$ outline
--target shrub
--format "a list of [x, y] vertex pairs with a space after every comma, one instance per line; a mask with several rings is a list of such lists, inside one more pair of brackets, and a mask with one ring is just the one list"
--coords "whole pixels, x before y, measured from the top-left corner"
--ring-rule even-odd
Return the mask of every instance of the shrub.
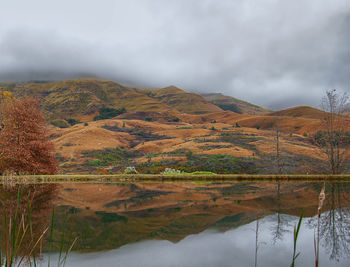
[[182, 127], [178, 127], [175, 129], [191, 129], [193, 128], [188, 126], [184, 126]]
[[194, 156], [192, 150], [191, 152], [190, 150], [186, 152], [185, 155], [187, 159], [190, 159]]
[[60, 119], [56, 119], [51, 121], [50, 120], [50, 124], [52, 124], [54, 126], [61, 128], [68, 128], [70, 126], [68, 122], [65, 120]]
[[87, 161], [87, 164], [90, 166], [103, 166], [104, 165], [102, 161], [100, 160], [94, 160], [90, 161]]
[[56, 159], [60, 162], [64, 162], [65, 160], [65, 159], [60, 153], [56, 153]]
[[64, 119], [72, 126], [76, 124], [79, 124], [80, 122], [81, 121], [71, 118], [67, 118], [69, 119]]
[[134, 168], [136, 167], [130, 166], [128, 167], [126, 167], [124, 171], [124, 174], [137, 174], [138, 173], [136, 169]]
[[181, 174], [181, 171], [179, 170], [174, 169], [170, 168], [166, 168], [163, 172], [160, 173], [163, 174]]
[[88, 123], [86, 122], [85, 121], [84, 126], [88, 126]]
[[307, 137], [308, 135], [305, 131], [303, 134], [304, 137]]
[[102, 108], [99, 109], [99, 113], [100, 115], [94, 117], [95, 122], [97, 120], [109, 119], [124, 113], [126, 112], [126, 109], [124, 108], [118, 109], [102, 107]]
[[151, 117], [145, 117], [145, 121], [150, 122], [154, 119]]
[[256, 128], [258, 130], [261, 128], [260, 125], [257, 125]]
[[63, 146], [73, 146], [73, 144], [69, 142], [65, 143], [64, 142]]
[[241, 127], [237, 121], [235, 124], [235, 127], [239, 128], [240, 127]]
[[181, 120], [177, 117], [173, 118], [172, 118], [167, 121], [169, 122], [178, 122]]

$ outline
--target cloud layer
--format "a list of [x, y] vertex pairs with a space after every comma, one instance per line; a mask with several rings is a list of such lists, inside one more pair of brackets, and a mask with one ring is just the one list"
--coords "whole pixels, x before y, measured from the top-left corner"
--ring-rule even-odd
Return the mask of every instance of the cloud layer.
[[2, 15], [0, 19], [0, 80], [62, 79], [84, 76], [93, 76], [111, 79], [128, 84], [150, 87], [162, 87], [172, 84], [188, 90], [199, 92], [220, 92], [275, 109], [298, 105], [318, 105], [325, 90], [331, 88], [348, 91], [350, 82], [350, 2], [346, 0], [297, 0], [289, 1], [267, 0], [221, 0], [175, 0], [163, 1], [159, 0], [99, 1], [79, 0], [73, 1], [13, 0], [0, 4]]

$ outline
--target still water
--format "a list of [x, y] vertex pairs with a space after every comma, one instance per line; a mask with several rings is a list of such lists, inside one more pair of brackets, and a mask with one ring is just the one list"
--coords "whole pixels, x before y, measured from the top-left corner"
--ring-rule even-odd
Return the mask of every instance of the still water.
[[[67, 258], [65, 266], [153, 266], [291, 266], [294, 242], [293, 231], [299, 220], [300, 214], [304, 214], [295, 250], [300, 253], [295, 262], [295, 266], [315, 266], [315, 248], [319, 242], [319, 266], [350, 266], [350, 183], [269, 183], [263, 182], [201, 183], [189, 182], [183, 183], [168, 183], [82, 184], [4, 185], [0, 187], [1, 213], [9, 217], [20, 204], [19, 212], [28, 213], [27, 206], [31, 202], [31, 223], [32, 235], [39, 236], [52, 225], [52, 230], [47, 231], [42, 243], [42, 248], [37, 248], [34, 253], [43, 254], [41, 265], [46, 266], [49, 259], [52, 266], [56, 266], [62, 246], [74, 245]], [[324, 191], [325, 201], [320, 205], [319, 196]], [[3, 239], [1, 239], [2, 250], [5, 250]], [[21, 198], [18, 202], [19, 189], [21, 193]], [[320, 206], [320, 217], [316, 216]]]

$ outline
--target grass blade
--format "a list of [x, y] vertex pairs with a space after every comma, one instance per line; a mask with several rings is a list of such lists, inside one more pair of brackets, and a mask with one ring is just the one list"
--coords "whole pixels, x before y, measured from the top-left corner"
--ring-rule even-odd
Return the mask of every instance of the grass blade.
[[303, 214], [304, 213], [302, 210], [297, 226], [294, 226], [294, 238], [293, 255], [292, 262], [290, 266], [293, 267], [295, 266], [295, 261], [300, 254], [300, 252], [297, 253], [296, 250], [297, 242], [301, 225], [302, 224]]

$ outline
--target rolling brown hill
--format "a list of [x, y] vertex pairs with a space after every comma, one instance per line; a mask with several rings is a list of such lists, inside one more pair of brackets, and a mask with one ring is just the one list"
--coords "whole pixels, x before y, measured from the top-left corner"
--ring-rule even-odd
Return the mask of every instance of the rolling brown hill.
[[165, 88], [152, 90], [147, 90], [147, 95], [155, 99], [156, 99], [162, 103], [166, 104], [174, 109], [183, 113], [194, 114], [206, 114], [206, 113], [222, 111], [222, 109], [215, 105], [211, 103], [201, 96], [197, 94], [187, 92], [174, 86], [170, 86]]
[[[207, 170], [219, 173], [274, 173], [275, 135], [277, 124], [282, 133], [280, 140], [281, 154], [286, 163], [286, 173], [306, 173], [312, 171], [312, 166], [320, 166], [325, 156], [312, 142], [311, 135], [322, 128], [323, 111], [309, 107], [297, 107], [265, 114], [265, 109], [243, 102], [240, 111], [245, 110], [246, 114], [241, 114], [228, 110], [224, 110], [210, 102], [210, 95], [205, 98], [197, 94], [187, 92], [173, 86], [159, 89], [145, 89], [129, 87], [110, 81], [91, 79], [54, 82], [4, 83], [0, 86], [2, 90], [9, 90], [18, 95], [34, 95], [42, 98], [42, 105], [51, 123], [60, 121], [59, 127], [50, 126], [50, 137], [55, 145], [62, 173], [121, 173], [126, 166], [135, 166], [142, 173], [159, 173], [167, 167], [178, 168], [187, 171]], [[101, 107], [116, 109], [125, 108], [122, 114], [93, 122], [94, 117], [101, 114]], [[344, 117], [344, 125], [350, 130], [350, 117]], [[69, 125], [67, 119], [75, 119], [74, 126]], [[228, 97], [219, 95], [223, 99], [231, 99], [229, 103], [238, 103]], [[218, 94], [211, 94], [215, 98]]]
[[[87, 125], [80, 123], [68, 128], [62, 129], [55, 127], [50, 127], [50, 136], [56, 147], [57, 156], [61, 163], [61, 173], [122, 173], [126, 166], [135, 166], [141, 173], [161, 173], [166, 167], [179, 168], [186, 171], [208, 170], [220, 173], [232, 172], [237, 173], [274, 173], [275, 131], [242, 126], [238, 127], [230, 120], [237, 115], [231, 112], [227, 116], [227, 120], [218, 121], [224, 116], [221, 112], [217, 122], [210, 121], [216, 113], [208, 114], [204, 121], [196, 121], [185, 122], [186, 117], [177, 122], [148, 121], [137, 119], [110, 119], [91, 122]], [[283, 131], [280, 138], [281, 157], [285, 158], [287, 168], [289, 173], [304, 173], [309, 172], [313, 161], [318, 162], [317, 166], [321, 165], [319, 161], [324, 160], [325, 156], [311, 143], [309, 137], [295, 132], [291, 135], [289, 131]], [[185, 115], [189, 118], [199, 119], [201, 115]], [[291, 122], [286, 121], [287, 125], [281, 124], [281, 128], [290, 127]], [[265, 118], [277, 118], [272, 115]], [[244, 120], [240, 120], [242, 125]]]
[[323, 119], [327, 113], [323, 111], [312, 107], [306, 106], [297, 106], [299, 107], [294, 107], [287, 109], [270, 113], [266, 115], [273, 116], [278, 116], [297, 117], [315, 119]]

